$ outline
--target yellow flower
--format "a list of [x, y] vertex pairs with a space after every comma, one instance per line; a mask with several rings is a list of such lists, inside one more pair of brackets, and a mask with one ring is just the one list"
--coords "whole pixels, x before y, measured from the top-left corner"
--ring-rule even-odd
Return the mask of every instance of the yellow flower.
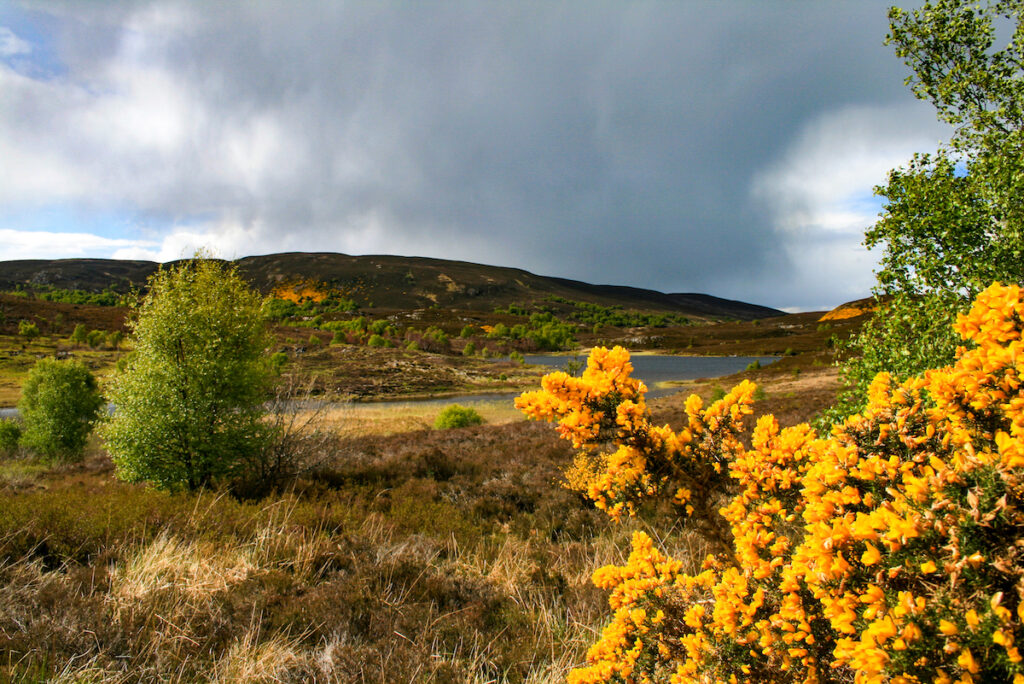
[[869, 543], [866, 546], [866, 550], [861, 557], [861, 561], [864, 565], [869, 566], [878, 563], [881, 558], [881, 555], [877, 548]]
[[961, 652], [957, 659], [957, 663], [963, 668], [972, 674], [977, 674], [980, 668], [977, 662], [974, 658], [969, 648], [965, 648]]

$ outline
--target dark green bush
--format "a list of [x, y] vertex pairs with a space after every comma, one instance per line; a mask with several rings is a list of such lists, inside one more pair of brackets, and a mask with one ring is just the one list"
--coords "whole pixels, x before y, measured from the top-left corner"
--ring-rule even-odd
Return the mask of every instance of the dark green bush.
[[16, 450], [22, 433], [21, 425], [16, 420], [10, 419], [0, 419], [0, 455], [10, 454]]

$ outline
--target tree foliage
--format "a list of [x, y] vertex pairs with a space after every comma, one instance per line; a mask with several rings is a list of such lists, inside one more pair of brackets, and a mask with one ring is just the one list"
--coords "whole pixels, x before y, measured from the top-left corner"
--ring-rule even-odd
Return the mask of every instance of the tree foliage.
[[18, 406], [24, 425], [20, 443], [49, 460], [72, 461], [81, 458], [90, 433], [104, 403], [99, 391], [95, 377], [82, 363], [75, 361], [61, 361], [43, 358], [35, 364], [22, 388], [22, 396]]
[[268, 342], [259, 295], [250, 289], [234, 269], [216, 260], [198, 257], [173, 268], [161, 270], [150, 278], [148, 293], [137, 307], [131, 322], [135, 352], [115, 376], [109, 394], [117, 410], [102, 431], [120, 477], [130, 481], [149, 481], [162, 488], [197, 490], [239, 473], [263, 446], [267, 435], [261, 423], [261, 403], [266, 399], [270, 373], [261, 356]]
[[899, 383], [883, 372], [871, 382], [866, 409], [845, 419], [827, 438], [805, 424], [782, 428], [771, 415], [760, 418], [747, 443], [742, 438], [753, 397], [753, 385], [745, 381], [706, 408], [696, 394], [688, 399], [681, 429], [654, 425], [624, 349], [594, 349], [581, 379], [557, 372], [544, 377], [542, 391], [524, 394], [516, 403], [531, 418], [559, 422], [559, 432], [581, 450], [567, 477], [569, 485], [613, 517], [631, 516], [647, 501], [657, 502], [674, 530], [700, 524], [716, 546], [706, 559], [676, 558], [657, 548], [648, 534], [636, 532], [627, 563], [597, 569], [592, 581], [608, 591], [612, 616], [581, 667], [570, 673], [570, 684], [605, 682], [817, 682], [1024, 682], [1024, 496], [1024, 391], [1017, 363], [1024, 351], [1024, 290], [995, 284], [979, 295], [969, 314], [958, 317], [955, 330], [968, 347], [953, 364]]
[[[831, 417], [835, 419], [864, 403], [866, 385], [877, 372], [888, 371], [900, 378], [952, 361], [957, 342], [951, 327], [957, 313], [965, 310], [971, 299], [991, 282], [1024, 283], [1024, 203], [1020, 202], [1024, 185], [1024, 130], [1024, 28], [1021, 1], [976, 3], [963, 0], [934, 0], [915, 10], [891, 9], [889, 41], [913, 72], [907, 80], [916, 96], [935, 105], [939, 118], [955, 127], [949, 146], [934, 153], [917, 155], [904, 167], [892, 170], [885, 185], [874, 189], [884, 200], [880, 220], [865, 233], [867, 247], [884, 247], [876, 292], [885, 302], [874, 319], [852, 345], [860, 356], [847, 364], [843, 374], [849, 388]], [[1004, 46], [996, 47], [997, 35], [1010, 34]]]

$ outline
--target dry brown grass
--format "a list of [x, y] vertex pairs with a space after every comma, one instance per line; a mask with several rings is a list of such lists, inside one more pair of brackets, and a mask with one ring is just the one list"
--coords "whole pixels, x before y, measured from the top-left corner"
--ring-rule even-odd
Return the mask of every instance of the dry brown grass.
[[[490, 424], [458, 430], [424, 430], [444, 404], [346, 406], [327, 414], [325, 423], [335, 434], [328, 461], [288, 492], [246, 503], [224, 494], [170, 495], [113, 481], [106, 455], [94, 450], [82, 464], [52, 469], [33, 468], [22, 462], [0, 464], [3, 505], [0, 509], [0, 679], [25, 682], [189, 682], [198, 680], [268, 682], [555, 682], [580, 663], [607, 617], [607, 597], [590, 583], [596, 567], [624, 563], [633, 530], [644, 529], [672, 554], [696, 565], [710, 549], [706, 541], [686, 529], [662, 527], [653, 511], [617, 525], [559, 485], [572, 451], [548, 425], [523, 422], [508, 405], [477, 406]], [[833, 389], [831, 368], [819, 372], [761, 373], [769, 406], [796, 414], [816, 411], [816, 401], [787, 408], [801, 394], [824, 397]], [[669, 397], [651, 402], [658, 419], [678, 420], [683, 397]], [[706, 395], [731, 379], [693, 385]]]
[[364, 436], [340, 441], [329, 469], [299, 484], [294, 492], [247, 504], [223, 495], [169, 495], [111, 481], [109, 471], [90, 460], [78, 466], [38, 473], [34, 487], [4, 489], [8, 504], [0, 518], [0, 677], [18, 681], [309, 681], [542, 682], [559, 680], [579, 661], [604, 616], [604, 598], [588, 581], [596, 561], [611, 551], [622, 532], [556, 484], [568, 452], [546, 426], [521, 422], [459, 430]]

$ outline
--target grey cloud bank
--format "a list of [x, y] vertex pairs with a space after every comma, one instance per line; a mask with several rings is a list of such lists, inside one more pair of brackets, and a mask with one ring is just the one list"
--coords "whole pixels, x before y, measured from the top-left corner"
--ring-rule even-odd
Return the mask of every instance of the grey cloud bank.
[[[56, 204], [123, 216], [126, 229], [91, 242], [89, 255], [172, 259], [207, 244], [229, 257], [296, 249], [431, 256], [526, 268], [537, 273], [669, 291], [696, 291], [779, 307], [821, 308], [869, 293], [874, 259], [858, 245], [877, 208], [870, 189], [913, 152], [931, 150], [947, 133], [902, 84], [907, 70], [882, 42], [887, 29], [885, 3], [255, 3], [156, 3], [31, 4], [0, 12], [0, 89], [11, 94], [0, 114], [0, 212], [20, 215]], [[70, 255], [14, 226], [0, 226], [0, 258]], [[46, 53], [32, 38], [44, 34], [50, 42]]]

